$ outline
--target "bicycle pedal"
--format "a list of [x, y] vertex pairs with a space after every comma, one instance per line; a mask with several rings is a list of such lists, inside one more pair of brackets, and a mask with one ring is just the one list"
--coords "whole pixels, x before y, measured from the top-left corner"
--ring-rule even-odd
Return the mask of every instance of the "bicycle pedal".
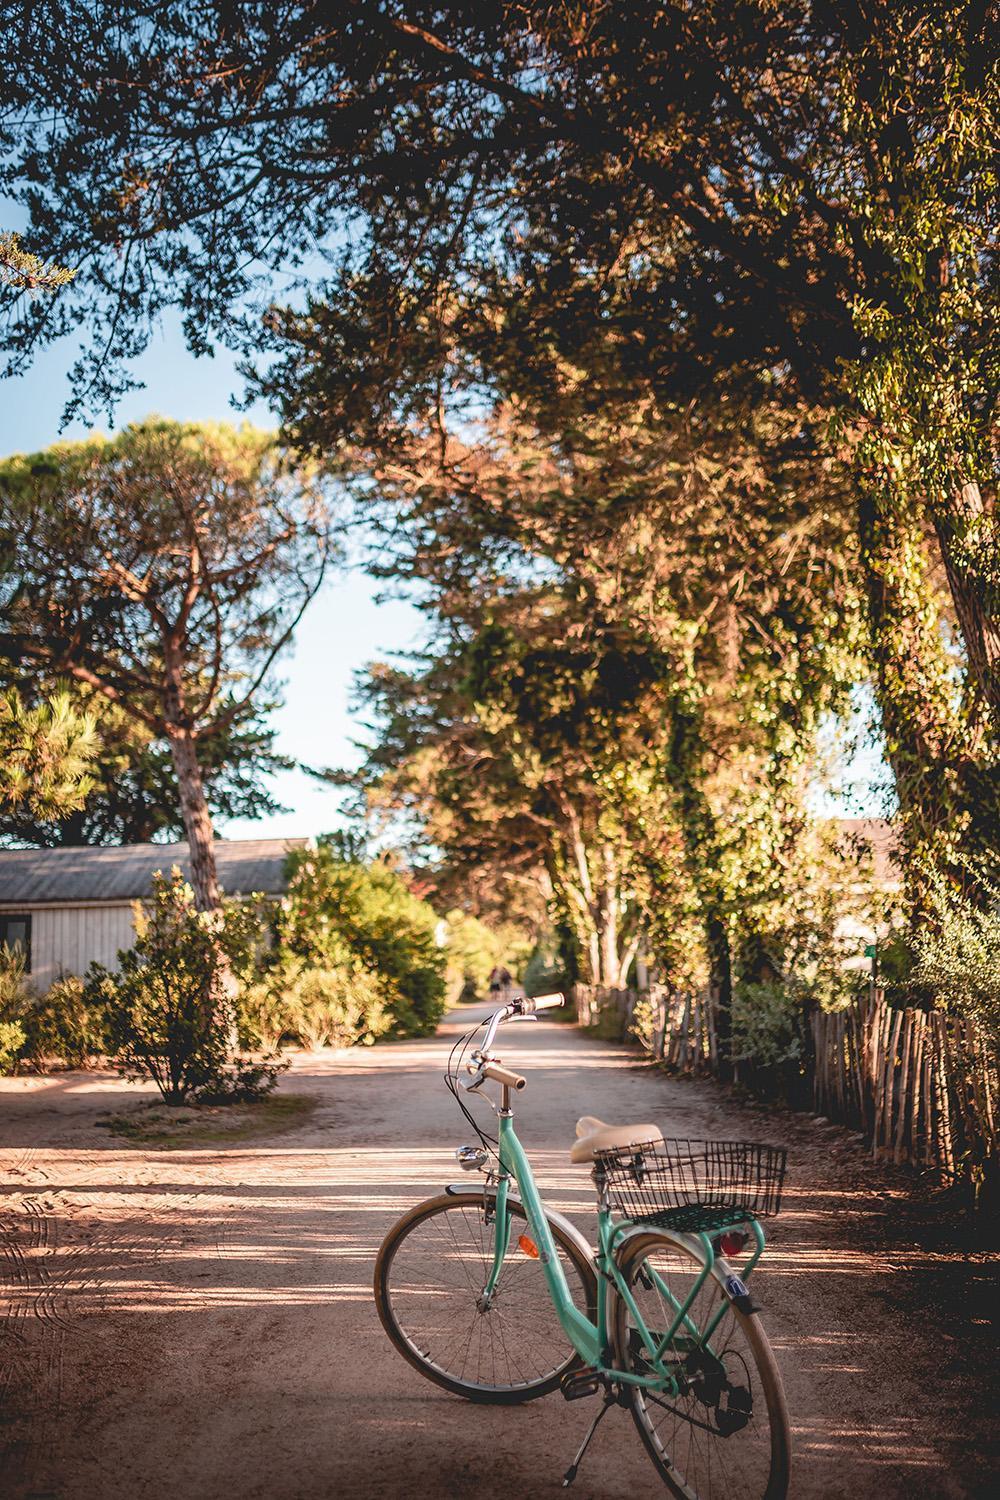
[[593, 1371], [588, 1369], [568, 1373], [561, 1378], [560, 1387], [564, 1398], [568, 1401], [578, 1400], [595, 1395], [600, 1391], [602, 1383], [598, 1375]]

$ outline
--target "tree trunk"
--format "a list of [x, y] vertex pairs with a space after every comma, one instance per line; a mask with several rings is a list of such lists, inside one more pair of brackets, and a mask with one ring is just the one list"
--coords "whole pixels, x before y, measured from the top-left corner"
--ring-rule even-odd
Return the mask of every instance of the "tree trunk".
[[996, 716], [1000, 719], [1000, 618], [990, 604], [991, 594], [988, 579], [996, 566], [999, 539], [995, 536], [996, 518], [986, 509], [978, 483], [968, 481], [954, 487], [950, 494], [934, 507], [934, 523], [955, 609], [966, 647], [969, 672]]
[[602, 876], [599, 900], [598, 921], [600, 948], [601, 983], [613, 988], [619, 987], [618, 922], [618, 880], [613, 850], [608, 846], [604, 846], [601, 851], [602, 865]]
[[732, 1075], [732, 1008], [733, 984], [731, 947], [727, 925], [723, 917], [710, 909], [705, 919], [706, 943], [710, 966], [710, 990], [714, 992], [716, 1008], [715, 1017], [719, 1077], [728, 1081]]
[[637, 946], [636, 963], [636, 986], [639, 991], [648, 991], [650, 983], [647, 950], [644, 938], [640, 940]]
[[919, 905], [923, 886], [921, 871], [930, 852], [938, 846], [945, 856], [957, 830], [966, 848], [974, 849], [978, 830], [992, 826], [996, 795], [986, 759], [978, 751], [974, 727], [962, 707], [952, 681], [953, 665], [942, 636], [923, 531], [917, 520], [904, 516], [893, 503], [888, 480], [881, 488], [874, 479], [859, 491], [859, 535], [866, 588], [876, 694], [900, 807], [901, 854], [907, 871], [908, 896]]
[[679, 707], [674, 710], [671, 744], [671, 758], [675, 773], [686, 865], [701, 907], [712, 988], [716, 996], [716, 1029], [719, 1076], [727, 1080], [731, 1075], [732, 954], [723, 894], [718, 877], [718, 837], [715, 818], [701, 783], [703, 746], [700, 716]]
[[189, 728], [169, 723], [166, 731], [169, 742], [180, 794], [181, 810], [189, 848], [192, 885], [199, 910], [214, 911], [221, 906], [221, 892], [218, 884], [212, 823], [205, 795], [195, 741]]

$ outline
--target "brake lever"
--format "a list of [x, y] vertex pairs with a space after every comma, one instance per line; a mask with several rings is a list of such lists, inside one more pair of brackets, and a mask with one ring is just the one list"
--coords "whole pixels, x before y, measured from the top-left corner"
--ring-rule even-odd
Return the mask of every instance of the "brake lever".
[[[487, 1080], [485, 1075], [481, 1074], [468, 1083], [462, 1082], [460, 1086], [464, 1088], [467, 1092], [478, 1092]], [[499, 1106], [488, 1094], [484, 1094], [483, 1098], [488, 1106], [494, 1113], [499, 1114]]]

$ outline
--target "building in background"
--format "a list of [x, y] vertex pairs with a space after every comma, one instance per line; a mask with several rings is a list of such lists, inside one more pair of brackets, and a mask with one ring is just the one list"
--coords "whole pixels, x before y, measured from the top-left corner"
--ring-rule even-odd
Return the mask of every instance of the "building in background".
[[[169, 873], [175, 865], [189, 875], [189, 856], [187, 842], [109, 847], [79, 846], [40, 850], [0, 851], [0, 945], [22, 951], [33, 987], [43, 990], [64, 975], [84, 975], [92, 961], [115, 969], [118, 951], [130, 947], [134, 940], [134, 904], [150, 896], [155, 872]], [[285, 887], [284, 870], [287, 853], [311, 842], [302, 838], [220, 841], [215, 845], [219, 882], [226, 895], [281, 894]]]
[[849, 871], [853, 867], [855, 878], [848, 882], [848, 889], [856, 904], [851, 912], [842, 916], [836, 924], [835, 937], [845, 950], [842, 968], [870, 974], [877, 972], [877, 948], [891, 936], [892, 928], [888, 916], [903, 893], [902, 873], [899, 867], [897, 837], [890, 821], [874, 818], [837, 819], [837, 850]]

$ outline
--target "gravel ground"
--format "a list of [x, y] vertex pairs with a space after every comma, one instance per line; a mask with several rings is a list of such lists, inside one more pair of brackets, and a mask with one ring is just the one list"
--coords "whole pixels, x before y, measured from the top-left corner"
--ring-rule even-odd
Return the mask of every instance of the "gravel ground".
[[[450, 1041], [481, 1009], [452, 1012], [433, 1040], [297, 1056], [282, 1088], [315, 1096], [316, 1108], [290, 1133], [210, 1150], [133, 1148], [96, 1127], [99, 1112], [118, 1109], [141, 1092], [102, 1073], [0, 1080], [0, 1493], [9, 1500], [287, 1500], [506, 1495], [521, 1500], [554, 1496], [593, 1408], [554, 1396], [518, 1409], [475, 1408], [428, 1384], [395, 1354], [378, 1325], [370, 1288], [377, 1244], [396, 1216], [457, 1176], [451, 1150], [470, 1135], [439, 1080]], [[624, 1048], [591, 1039], [562, 1022], [542, 1021], [504, 1033], [504, 1060], [528, 1073], [529, 1087], [518, 1098], [519, 1128], [546, 1196], [590, 1232], [592, 1191], [586, 1169], [569, 1166], [567, 1152], [577, 1115], [661, 1121], [669, 1134], [760, 1138], [788, 1145], [790, 1183], [754, 1288], [784, 1376], [794, 1432], [794, 1495], [806, 1500], [966, 1497], [996, 1493], [995, 1346], [985, 1307], [991, 1272], [984, 1253], [966, 1251], [942, 1229], [932, 1204], [904, 1174], [873, 1165], [846, 1131], [801, 1117], [741, 1103], [717, 1084], [668, 1078]], [[579, 1499], [665, 1495], [625, 1412], [615, 1410], [601, 1427], [573, 1490]]]

